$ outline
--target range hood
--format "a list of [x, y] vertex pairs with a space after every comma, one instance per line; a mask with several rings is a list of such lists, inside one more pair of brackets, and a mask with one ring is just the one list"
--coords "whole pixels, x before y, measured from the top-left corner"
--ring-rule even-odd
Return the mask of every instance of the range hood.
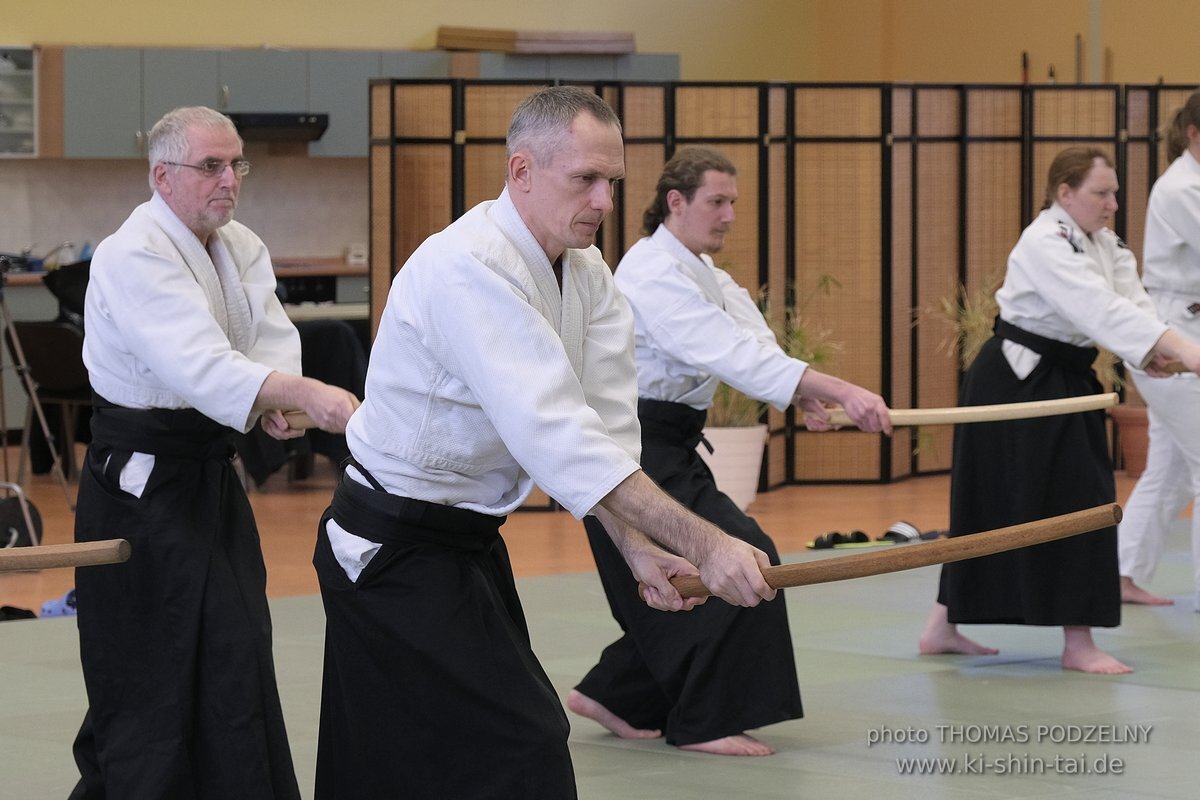
[[231, 112], [226, 115], [234, 122], [239, 134], [244, 141], [287, 142], [308, 142], [318, 140], [328, 128], [329, 118], [328, 113], [298, 112]]

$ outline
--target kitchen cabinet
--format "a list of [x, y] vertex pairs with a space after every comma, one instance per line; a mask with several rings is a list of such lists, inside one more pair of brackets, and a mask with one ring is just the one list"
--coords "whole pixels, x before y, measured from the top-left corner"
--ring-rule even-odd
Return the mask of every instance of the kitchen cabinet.
[[295, 112], [309, 110], [307, 94], [308, 69], [306, 52], [289, 50], [219, 50], [220, 97], [216, 107], [222, 111], [251, 112]]
[[62, 50], [62, 155], [69, 158], [99, 158], [142, 157], [146, 156], [144, 140], [149, 129], [165, 112], [182, 105], [199, 104], [215, 105], [218, 98], [217, 56], [215, 51], [164, 48], [146, 49], [72, 47]]
[[36, 155], [36, 107], [34, 53], [33, 48], [0, 48], [0, 157], [31, 157]]
[[381, 76], [381, 54], [377, 51], [309, 51], [307, 60], [308, 94], [306, 110], [329, 114], [330, 126], [320, 139], [309, 144], [309, 154], [313, 156], [366, 156], [368, 137], [368, 108], [369, 80]]

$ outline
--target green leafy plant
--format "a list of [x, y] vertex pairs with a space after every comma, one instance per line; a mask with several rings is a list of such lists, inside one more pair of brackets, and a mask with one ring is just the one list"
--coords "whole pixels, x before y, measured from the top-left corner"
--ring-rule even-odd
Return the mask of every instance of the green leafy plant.
[[[758, 305], [784, 353], [817, 368], [830, 362], [841, 348], [841, 344], [834, 341], [830, 329], [812, 329], [803, 312], [811, 302], [821, 296], [829, 296], [834, 289], [842, 287], [840, 282], [827, 272], [818, 277], [815, 285], [796, 301], [788, 303], [781, 313], [774, 313], [770, 296], [765, 286], [759, 289], [757, 300]], [[751, 398], [722, 382], [717, 389], [707, 417], [707, 425], [714, 427], [745, 427], [759, 424], [766, 408], [764, 403]], [[790, 286], [785, 294], [792, 298], [796, 294]]]

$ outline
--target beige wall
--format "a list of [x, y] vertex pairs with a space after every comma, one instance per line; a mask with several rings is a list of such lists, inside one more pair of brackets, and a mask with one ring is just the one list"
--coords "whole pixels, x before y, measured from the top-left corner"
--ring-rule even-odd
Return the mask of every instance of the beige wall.
[[210, 0], [202, 5], [146, 0], [72, 5], [70, 15], [62, 15], [63, 3], [3, 1], [3, 44], [55, 43], [72, 44], [257, 46], [423, 49], [434, 47], [438, 25], [564, 30], [633, 31], [640, 52], [679, 53], [684, 80], [1015, 82], [1020, 80], [1021, 51], [1029, 53], [1031, 80], [1043, 81], [1052, 63], [1061, 83], [1076, 80], [1076, 35], [1083, 37], [1083, 79], [1143, 84], [1162, 78], [1171, 83], [1200, 83], [1195, 34], [1200, 28], [1200, 4], [1192, 0], [606, 0], [602, 3], [565, 0], [442, 0], [433, 4], [422, 0], [295, 0], [285, 3], [256, 0]]
[[432, 3], [422, 0], [295, 0], [283, 3], [260, 0], [209, 0], [201, 5], [157, 0], [125, 0], [116, 4], [84, 4], [65, 17], [60, 2], [18, 4], [15, 0], [0, 0], [4, 6], [3, 44], [51, 44], [198, 46], [253, 46], [418, 49], [434, 48], [438, 25], [450, 25], [538, 30], [633, 31], [639, 52], [680, 54], [684, 80], [758, 80], [811, 74], [810, 49], [804, 39], [813, 0], [609, 0], [585, 3], [568, 0], [442, 0]]

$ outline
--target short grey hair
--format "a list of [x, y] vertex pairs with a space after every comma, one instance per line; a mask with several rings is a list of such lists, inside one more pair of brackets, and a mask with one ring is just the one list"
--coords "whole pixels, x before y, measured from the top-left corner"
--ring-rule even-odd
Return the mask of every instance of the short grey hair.
[[[156, 189], [153, 171], [157, 164], [165, 162], [184, 162], [188, 156], [188, 131], [193, 128], [203, 128], [213, 130], [226, 130], [237, 135], [237, 130], [230, 118], [213, 109], [203, 106], [193, 106], [174, 109], [163, 116], [152, 128], [148, 137], [148, 154], [150, 170], [149, 181], [151, 189]], [[239, 135], [238, 140], [240, 145], [241, 139]]]
[[620, 120], [606, 101], [594, 93], [574, 86], [550, 86], [542, 89], [526, 97], [514, 111], [507, 135], [507, 159], [520, 150], [528, 151], [538, 166], [545, 166], [556, 151], [568, 127], [580, 113], [587, 112], [602, 123], [621, 129]]

